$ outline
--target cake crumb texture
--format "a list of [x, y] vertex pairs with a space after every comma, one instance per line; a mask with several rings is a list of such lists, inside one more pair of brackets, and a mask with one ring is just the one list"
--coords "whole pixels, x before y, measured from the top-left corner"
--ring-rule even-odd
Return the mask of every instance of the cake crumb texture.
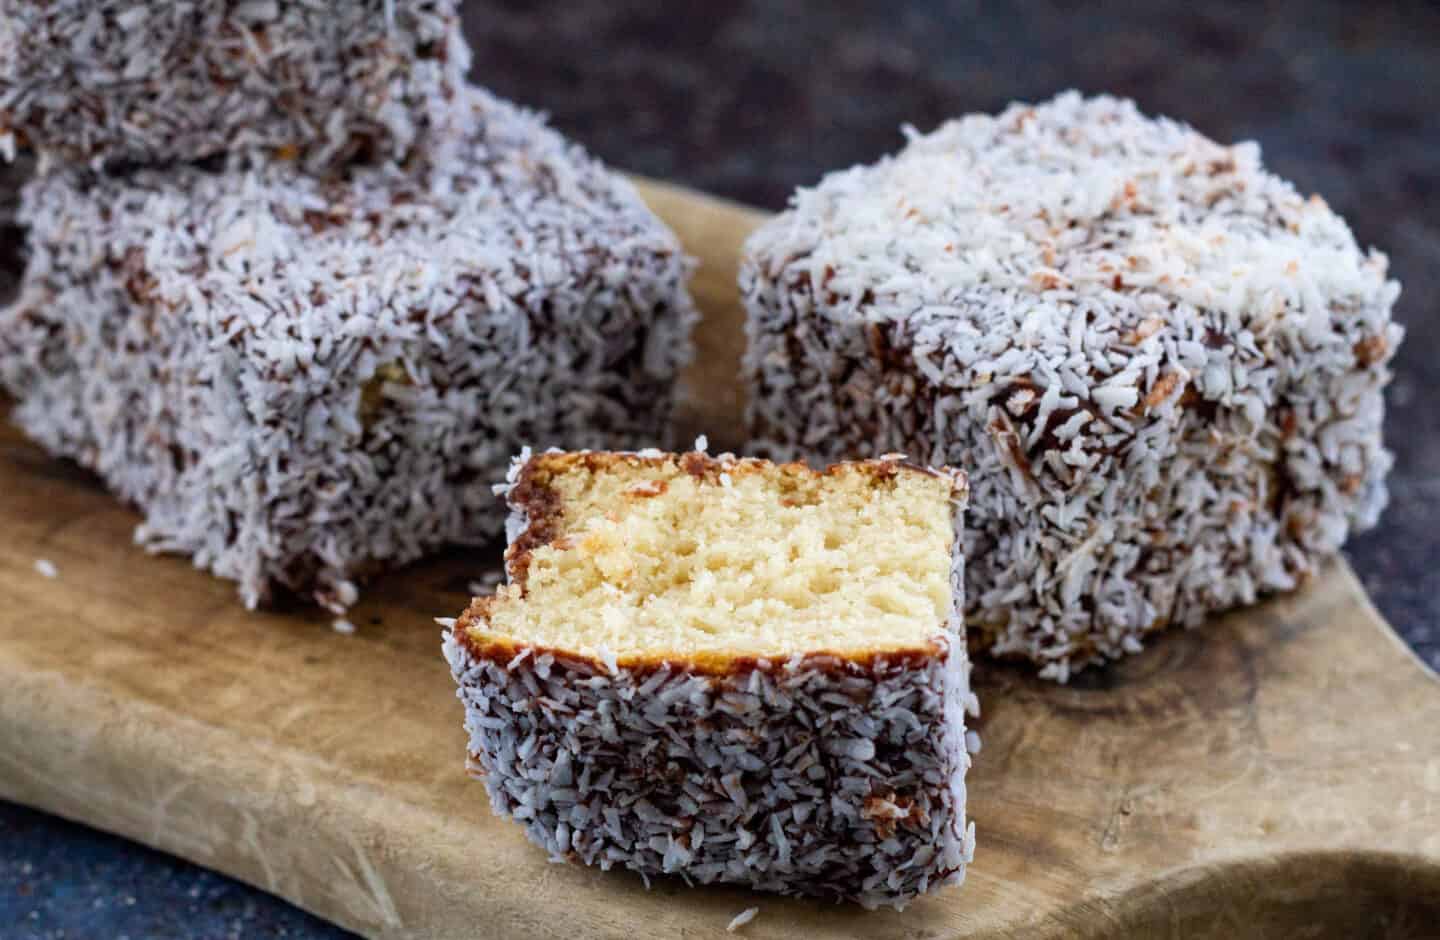
[[544, 527], [544, 541], [508, 558], [516, 579], [487, 601], [484, 636], [570, 649], [593, 657], [603, 647], [627, 664], [631, 658], [680, 658], [723, 650], [739, 655], [784, 657], [801, 653], [923, 649], [951, 609], [952, 476], [897, 468], [896, 462], [841, 464], [820, 475], [801, 465], [779, 466], [756, 460], [713, 460], [696, 453], [677, 458], [606, 454], [540, 454], [528, 462], [512, 495], [551, 513], [550, 518], [531, 517], [531, 527]]

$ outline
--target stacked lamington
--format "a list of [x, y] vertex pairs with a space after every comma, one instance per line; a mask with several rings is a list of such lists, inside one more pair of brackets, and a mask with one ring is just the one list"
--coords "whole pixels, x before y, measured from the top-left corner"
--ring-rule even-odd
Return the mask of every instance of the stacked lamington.
[[689, 265], [673, 235], [645, 208], [631, 187], [529, 113], [463, 83], [468, 58], [452, 0], [366, 0], [324, 10], [296, 1], [171, 5], [93, 2], [23, 3], [0, 44], [0, 125], [40, 153], [40, 175], [24, 189], [20, 220], [30, 227], [30, 259], [18, 300], [0, 312], [0, 380], [18, 400], [11, 417], [45, 447], [89, 466], [146, 514], [136, 538], [151, 549], [191, 554], [199, 566], [237, 581], [248, 606], [284, 585], [338, 609], [354, 601], [356, 578], [445, 544], [485, 542], [502, 531], [502, 513], [489, 490], [516, 449], [538, 440], [570, 447], [635, 447], [662, 439], [694, 312], [684, 285]]
[[462, 86], [469, 59], [454, 0], [350, 0], [336, 4], [280, 0], [203, 0], [187, 3], [149, 3], [126, 0], [14, 0], [0, 19], [0, 145], [9, 137], [33, 142], [48, 156], [73, 162], [190, 161], [225, 152], [259, 148], [300, 160], [312, 168], [334, 166], [361, 153], [402, 159], [433, 125], [445, 123], [448, 103]]

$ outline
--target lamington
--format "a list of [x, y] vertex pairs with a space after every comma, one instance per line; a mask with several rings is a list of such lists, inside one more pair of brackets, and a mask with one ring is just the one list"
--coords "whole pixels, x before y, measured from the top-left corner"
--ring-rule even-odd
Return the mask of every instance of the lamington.
[[1362, 251], [1344, 221], [1317, 196], [1306, 197], [1264, 168], [1256, 144], [1219, 145], [1182, 123], [1143, 116], [1131, 102], [1070, 92], [1045, 103], [951, 121], [877, 163], [830, 174], [752, 236], [739, 273], [750, 343], [745, 362], [751, 428], [762, 453], [829, 460], [898, 450], [923, 463], [965, 465], [970, 476], [967, 613], [973, 643], [994, 655], [1029, 659], [1058, 681], [1085, 664], [1137, 651], [1145, 634], [1168, 624], [1194, 625], [1210, 614], [1301, 583], [1354, 532], [1374, 524], [1386, 500], [1382, 394], [1402, 331], [1390, 318], [1399, 291], [1380, 252]]
[[185, 3], [148, 3], [131, 0], [9, 0], [0, 19], [0, 141], [29, 143], [49, 162], [120, 165], [198, 160], [235, 150], [257, 149], [324, 170], [363, 156], [377, 160], [402, 159], [430, 128], [454, 111], [444, 106], [461, 90], [471, 57], [462, 35], [456, 0], [348, 0], [342, 3], [317, 3], [312, 0], [207, 0]]
[[0, 313], [0, 380], [18, 400], [12, 416], [35, 441], [92, 469], [145, 515], [135, 537], [151, 549], [191, 555], [198, 566], [238, 582], [245, 604], [255, 606], [279, 585], [340, 608], [354, 600], [356, 579], [448, 543], [482, 543], [502, 532], [503, 511], [490, 489], [521, 445], [538, 439], [578, 447], [637, 447], [664, 439], [677, 370], [687, 361], [694, 308], [685, 288], [691, 265], [672, 233], [643, 205], [632, 186], [527, 112], [475, 88], [456, 100], [451, 121], [463, 131], [401, 165], [361, 165], [322, 179], [292, 164], [232, 154], [221, 167], [183, 165], [114, 177], [75, 169], [35, 179], [24, 190], [21, 217], [31, 230], [32, 257], [18, 299]]
[[512, 817], [553, 859], [709, 883], [901, 908], [921, 894], [962, 881], [975, 834], [965, 818], [966, 712], [975, 710], [961, 616], [964, 565], [959, 537], [966, 492], [963, 472], [912, 467], [893, 457], [840, 464], [822, 470], [695, 452], [521, 454], [504, 488], [512, 512], [506, 584], [446, 624], [443, 645], [465, 707], [471, 770], [483, 779], [494, 811]]

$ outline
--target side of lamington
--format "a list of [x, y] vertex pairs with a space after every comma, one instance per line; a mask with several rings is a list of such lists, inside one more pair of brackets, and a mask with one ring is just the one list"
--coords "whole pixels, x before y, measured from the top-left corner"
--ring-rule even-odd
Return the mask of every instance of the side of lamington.
[[957, 536], [966, 495], [963, 474], [918, 469], [890, 459], [836, 465], [825, 471], [724, 456], [553, 452], [516, 462], [507, 492], [514, 517], [507, 563], [510, 581], [490, 597], [478, 598], [445, 635], [444, 648], [465, 705], [471, 767], [485, 782], [495, 812], [512, 816], [553, 858], [650, 875], [675, 874], [692, 883], [726, 882], [763, 890], [901, 907], [918, 895], [962, 880], [973, 851], [973, 828], [965, 822], [966, 710], [973, 708], [960, 608], [964, 568]]
[[779, 455], [833, 458], [900, 450], [916, 460], [964, 465], [970, 476], [968, 623], [980, 645], [998, 655], [1028, 657], [1061, 681], [1078, 665], [1138, 650], [1143, 634], [1296, 586], [1353, 531], [1373, 524], [1385, 501], [1384, 477], [1393, 460], [1382, 444], [1383, 390], [1402, 330], [1390, 318], [1398, 290], [1382, 253], [1361, 251], [1344, 222], [1324, 204], [1264, 170], [1255, 144], [1218, 145], [1181, 123], [1145, 118], [1130, 102], [1068, 93], [1040, 106], [1015, 105], [998, 116], [970, 116], [917, 136], [896, 156], [828, 176], [751, 237], [740, 277], [751, 343], [746, 361], [752, 431]]
[[0, 140], [11, 135], [65, 161], [101, 163], [191, 161], [234, 150], [257, 148], [298, 159], [311, 168], [334, 165], [363, 153], [378, 160], [402, 158], [429, 126], [447, 115], [444, 105], [462, 89], [469, 60], [455, 0], [347, 0], [337, 4], [308, 0], [208, 0], [186, 3], [149, 3], [132, 0], [9, 0], [0, 21]]
[[0, 381], [19, 400], [12, 418], [46, 448], [96, 470], [118, 494], [145, 512], [136, 538], [151, 549], [187, 553], [203, 568], [239, 582], [244, 601], [254, 606], [279, 584], [343, 605], [353, 599], [352, 579], [378, 567], [406, 562], [446, 542], [483, 542], [502, 531], [502, 514], [490, 490], [522, 444], [539, 438], [575, 446], [635, 446], [664, 438], [676, 372], [687, 359], [694, 308], [685, 288], [690, 266], [677, 241], [625, 182], [528, 113], [474, 89], [453, 105], [459, 134], [405, 164], [362, 167], [322, 180], [287, 164], [235, 156], [219, 171], [187, 166], [107, 178], [75, 170], [32, 181], [24, 193], [22, 221], [31, 228], [32, 256], [19, 299], [0, 313]]

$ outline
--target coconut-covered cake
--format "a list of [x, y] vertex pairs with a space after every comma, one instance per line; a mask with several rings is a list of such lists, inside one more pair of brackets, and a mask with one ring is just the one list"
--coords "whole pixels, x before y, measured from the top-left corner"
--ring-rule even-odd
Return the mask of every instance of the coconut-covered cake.
[[10, 0], [0, 18], [0, 149], [18, 137], [50, 159], [103, 163], [191, 161], [234, 150], [259, 148], [314, 168], [332, 167], [361, 154], [378, 160], [402, 158], [427, 129], [450, 113], [444, 106], [462, 87], [469, 60], [455, 0], [351, 0], [321, 4], [308, 0], [267, 0], [149, 3], [132, 0]]
[[962, 880], [973, 849], [973, 831], [965, 822], [965, 710], [973, 707], [959, 607], [963, 577], [958, 535], [966, 491], [962, 473], [915, 468], [892, 458], [834, 465], [821, 473], [796, 463], [651, 453], [549, 453], [517, 460], [506, 488], [513, 513], [507, 560], [509, 582], [449, 623], [443, 644], [465, 706], [472, 769], [484, 778], [494, 811], [511, 816], [556, 859], [781, 892], [901, 907], [916, 895]]
[[974, 642], [994, 654], [1029, 658], [1056, 680], [1087, 663], [1137, 650], [1146, 632], [1297, 586], [1354, 531], [1372, 525], [1385, 502], [1382, 392], [1402, 331], [1390, 318], [1399, 287], [1388, 278], [1385, 255], [1360, 250], [1346, 224], [1317, 197], [1306, 198], [1263, 168], [1255, 144], [1219, 145], [1179, 122], [1145, 117], [1128, 101], [1066, 93], [1041, 106], [1014, 105], [998, 116], [972, 115], [912, 139], [898, 156], [829, 175], [751, 237], [740, 275], [751, 339], [746, 361], [752, 430], [775, 454], [829, 459], [899, 450], [920, 461], [965, 466], [970, 475], [967, 616]]
[[446, 542], [479, 543], [501, 533], [503, 514], [489, 489], [524, 442], [539, 438], [574, 446], [634, 446], [664, 437], [676, 371], [689, 356], [688, 331], [695, 314], [685, 286], [690, 266], [673, 235], [648, 211], [631, 186], [532, 116], [477, 89], [454, 102], [456, 134], [405, 165], [356, 166], [333, 178], [316, 178], [287, 163], [231, 156], [219, 170], [187, 165], [106, 178], [75, 169], [35, 180], [25, 189], [22, 220], [31, 227], [32, 256], [18, 300], [0, 313], [0, 380], [19, 400], [12, 417], [38, 442], [91, 468], [146, 514], [136, 539], [152, 549], [186, 553], [201, 567], [238, 582], [246, 604], [255, 605], [277, 585], [310, 592], [332, 608], [354, 601], [355, 579], [378, 567], [406, 562]]

